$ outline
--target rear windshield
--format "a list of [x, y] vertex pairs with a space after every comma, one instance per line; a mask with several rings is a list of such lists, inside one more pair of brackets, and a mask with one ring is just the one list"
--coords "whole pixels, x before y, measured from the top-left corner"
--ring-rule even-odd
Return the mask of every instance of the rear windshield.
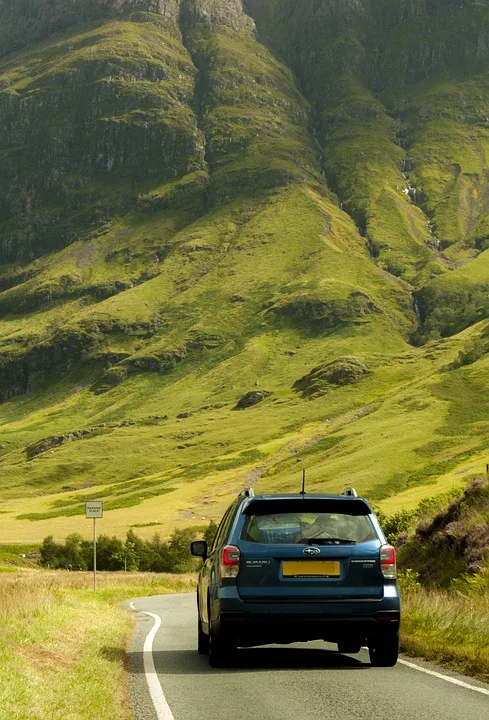
[[[355, 544], [378, 539], [375, 530], [368, 515], [351, 514], [348, 507], [338, 509], [338, 503], [336, 508], [328, 511], [324, 508], [314, 511], [299, 508], [291, 512], [271, 512], [264, 515], [262, 507], [257, 508], [258, 514], [248, 514], [242, 533], [241, 539], [262, 544], [288, 544], [292, 543], [307, 544]], [[350, 507], [354, 511], [359, 509]], [[348, 504], [342, 503], [343, 507]]]

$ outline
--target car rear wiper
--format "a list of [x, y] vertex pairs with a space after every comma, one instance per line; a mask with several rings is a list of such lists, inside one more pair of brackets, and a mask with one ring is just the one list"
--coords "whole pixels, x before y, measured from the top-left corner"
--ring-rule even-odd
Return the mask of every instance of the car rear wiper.
[[329, 537], [322, 538], [310, 538], [306, 539], [306, 544], [310, 545], [339, 544], [346, 544], [350, 545], [357, 544], [356, 541], [349, 539]]

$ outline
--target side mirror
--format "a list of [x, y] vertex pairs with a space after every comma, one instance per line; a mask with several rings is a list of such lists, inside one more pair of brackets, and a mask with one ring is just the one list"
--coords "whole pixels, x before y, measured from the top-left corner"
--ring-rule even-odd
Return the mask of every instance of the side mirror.
[[205, 560], [207, 557], [208, 548], [206, 540], [198, 540], [200, 541], [195, 541], [191, 543], [190, 548], [191, 553], [193, 556], [200, 557]]

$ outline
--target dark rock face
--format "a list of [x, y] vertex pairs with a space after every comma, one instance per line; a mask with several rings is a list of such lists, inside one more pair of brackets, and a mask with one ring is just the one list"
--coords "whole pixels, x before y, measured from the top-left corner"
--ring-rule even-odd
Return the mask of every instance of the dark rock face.
[[[379, 73], [388, 76], [391, 72], [393, 63], [404, 71], [409, 80], [429, 75], [435, 66], [442, 68], [442, 64], [459, 64], [468, 54], [487, 55], [489, 47], [484, 26], [478, 14], [489, 5], [488, 0], [360, 0], [320, 0], [316, 2], [309, 0], [245, 0], [246, 7], [256, 22], [258, 30], [276, 45], [282, 56], [288, 54], [298, 73], [314, 71], [314, 59], [318, 57], [324, 45], [343, 34], [345, 43], [351, 42], [347, 34], [356, 34], [360, 40], [356, 53], [349, 53], [349, 57], [340, 59], [347, 63], [343, 70], [355, 69], [361, 76], [374, 84], [379, 81]], [[470, 32], [462, 38], [460, 27], [452, 26], [452, 20], [457, 14]], [[368, 52], [375, 46], [376, 62]], [[368, 44], [366, 53], [361, 47], [363, 40]], [[386, 33], [392, 37], [384, 43]], [[311, 82], [304, 76], [304, 81], [307, 86]], [[401, 35], [395, 35], [402, 24]]]
[[246, 409], [255, 405], [261, 402], [271, 395], [274, 394], [269, 391], [252, 391], [245, 394], [238, 402], [236, 407], [239, 409]]
[[157, 13], [174, 22], [178, 20], [180, 0], [4, 0], [0, 7], [0, 56], [17, 50], [27, 45], [43, 39], [53, 33], [63, 32], [73, 26], [91, 22], [125, 16], [137, 11]]
[[346, 357], [337, 359], [331, 362], [316, 367], [305, 376], [294, 383], [293, 387], [297, 392], [301, 393], [302, 397], [317, 397], [326, 394], [330, 386], [340, 386], [353, 384], [359, 381], [371, 373], [371, 371], [368, 366], [353, 357]]
[[41, 383], [48, 377], [58, 377], [75, 366], [90, 353], [95, 351], [100, 347], [102, 336], [96, 329], [90, 330], [79, 328], [57, 330], [49, 339], [21, 353], [17, 352], [3, 352], [0, 356], [0, 400], [3, 401], [24, 393], [30, 388]]
[[180, 0], [184, 22], [203, 24], [213, 27], [222, 27], [237, 31], [252, 31], [254, 28], [254, 22], [243, 10], [243, 5], [242, 0], [219, 0], [216, 2], [209, 2], [209, 0]]
[[[51, 13], [60, 22], [46, 25], [48, 35], [63, 21], [66, 28], [76, 21], [76, 33], [53, 42], [34, 58], [25, 50], [26, 76], [19, 86], [17, 76], [0, 70], [0, 150], [3, 160], [0, 169], [0, 220], [7, 225], [0, 238], [0, 261], [28, 261], [47, 250], [67, 245], [90, 228], [99, 227], [117, 212], [126, 211], [137, 204], [137, 183], [153, 181], [155, 186], [177, 179], [204, 168], [204, 143], [192, 110], [196, 70], [188, 53], [179, 40], [177, 2], [133, 2], [130, 7], [154, 7], [166, 17], [162, 27], [159, 15], [141, 14], [131, 15], [129, 23], [105, 23], [99, 27], [78, 25], [84, 17], [102, 19], [123, 13], [124, 4], [110, 0], [100, 3], [96, 2], [37, 2], [4, 3], [0, 9], [0, 27], [6, 33], [1, 15], [9, 10], [22, 28], [22, 7], [37, 29], [36, 8]], [[10, 48], [0, 31], [0, 47]], [[166, 49], [166, 42], [175, 46], [171, 56]], [[70, 21], [69, 9], [76, 13]]]

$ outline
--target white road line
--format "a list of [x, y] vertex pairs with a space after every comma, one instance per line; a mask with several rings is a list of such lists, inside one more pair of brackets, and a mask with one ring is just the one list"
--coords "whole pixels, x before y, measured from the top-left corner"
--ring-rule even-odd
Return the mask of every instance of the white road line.
[[132, 610], [136, 610], [135, 605], [134, 607], [134, 602], [130, 602], [130, 604], [129, 605]]
[[175, 720], [172, 712], [167, 702], [157, 675], [154, 663], [153, 652], [153, 640], [161, 624], [161, 618], [153, 613], [145, 612], [145, 614], [153, 618], [155, 622], [152, 628], [145, 639], [143, 651], [144, 665], [144, 669], [149, 691], [156, 713], [158, 720]]
[[489, 690], [487, 689], [470, 684], [453, 677], [449, 676], [443, 674], [423, 667], [400, 658], [398, 662], [410, 668], [427, 674], [461, 687], [489, 696]]

